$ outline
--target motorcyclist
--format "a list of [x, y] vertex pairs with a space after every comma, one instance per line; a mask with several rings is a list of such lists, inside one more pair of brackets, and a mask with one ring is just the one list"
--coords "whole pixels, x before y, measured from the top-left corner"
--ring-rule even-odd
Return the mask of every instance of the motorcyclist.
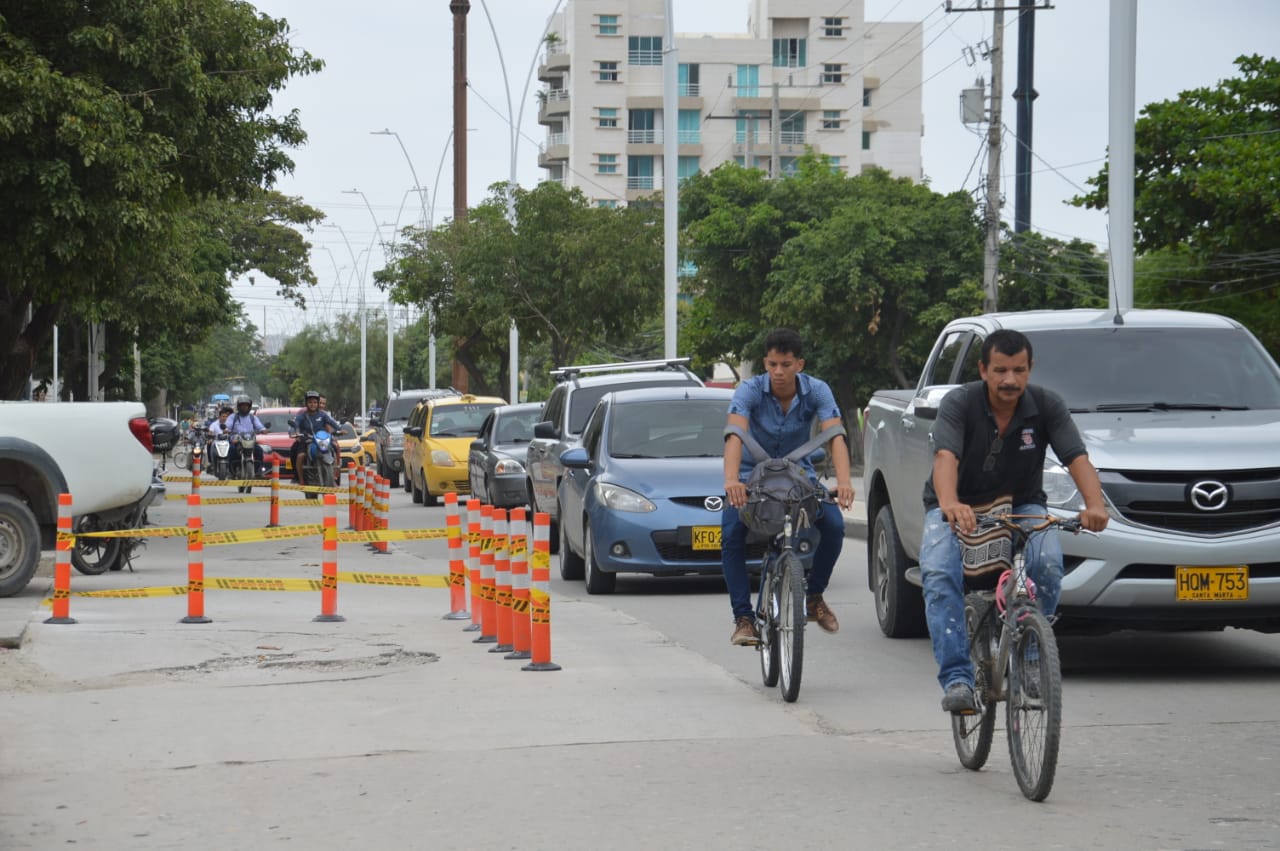
[[[232, 437], [232, 459], [233, 467], [238, 466], [241, 449], [236, 437], [241, 434], [250, 433], [256, 435], [266, 431], [265, 426], [252, 410], [252, 401], [248, 395], [240, 394], [235, 397], [236, 410], [224, 426]], [[256, 442], [253, 451], [255, 472], [260, 476], [264, 470], [264, 456], [262, 446]]]
[[[206, 469], [214, 471], [221, 480], [225, 478], [225, 472], [220, 472], [216, 466], [216, 454], [213, 450], [213, 444], [218, 437], [225, 434], [230, 441], [231, 435], [227, 428], [230, 415], [233, 411], [229, 404], [223, 403], [218, 410], [217, 417], [209, 423], [206, 433], [207, 439], [204, 454]], [[228, 460], [233, 457], [229, 455]]]
[[300, 454], [306, 450], [307, 439], [321, 429], [327, 429], [335, 438], [331, 451], [336, 459], [336, 435], [341, 425], [329, 414], [320, 407], [321, 396], [318, 391], [308, 390], [304, 396], [306, 408], [296, 416], [294, 423], [296, 438], [291, 450], [291, 458], [295, 481], [300, 484], [305, 484], [300, 465]]

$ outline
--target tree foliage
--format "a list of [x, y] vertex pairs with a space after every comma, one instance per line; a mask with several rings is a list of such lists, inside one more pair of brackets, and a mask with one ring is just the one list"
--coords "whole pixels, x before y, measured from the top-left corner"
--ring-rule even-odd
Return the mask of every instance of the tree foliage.
[[[6, 200], [0, 231], [0, 395], [13, 398], [21, 391], [37, 352], [46, 346], [54, 323], [73, 313], [92, 321], [117, 321], [127, 326], [148, 280], [162, 282], [211, 208], [201, 206], [212, 202], [254, 203], [292, 163], [284, 150], [305, 140], [297, 115], [271, 116], [272, 96], [291, 76], [319, 71], [321, 63], [289, 44], [287, 22], [260, 15], [247, 3], [225, 0], [192, 3], [185, 0], [106, 0], [91, 4], [67, 0], [13, 0], [0, 11], [0, 189]], [[146, 317], [152, 325], [168, 315], [149, 299]], [[286, 290], [297, 284], [286, 276], [279, 282]]]
[[[1236, 59], [1239, 74], [1213, 86], [1184, 91], [1175, 99], [1145, 105], [1135, 126], [1135, 248], [1151, 257], [1138, 260], [1135, 270], [1135, 305], [1153, 307], [1174, 307], [1220, 312], [1249, 325], [1273, 353], [1280, 352], [1280, 250], [1276, 247], [1280, 226], [1280, 75], [1280, 60], [1252, 55]], [[1093, 190], [1072, 200], [1078, 207], [1107, 208], [1109, 172], [1105, 167], [1089, 181]]]
[[836, 172], [818, 157], [805, 157], [792, 178], [770, 182], [762, 172], [728, 164], [690, 181], [683, 193], [688, 255], [698, 269], [688, 323], [682, 332], [700, 361], [758, 359], [764, 335], [774, 326], [794, 326], [807, 341], [807, 368], [831, 383], [844, 410], [852, 412], [876, 387], [911, 385], [942, 323], [980, 308], [981, 235], [972, 200], [963, 193], [944, 195], [876, 169], [851, 178]]
[[1108, 269], [1107, 260], [1092, 243], [1077, 239], [1066, 242], [1029, 231], [1019, 234], [1007, 235], [1001, 245], [998, 305], [1000, 311], [1013, 311], [1039, 309], [1105, 308], [1109, 302]]
[[392, 262], [374, 277], [396, 302], [419, 305], [433, 313], [437, 340], [453, 339], [455, 356], [467, 367], [473, 389], [503, 396], [507, 387], [508, 327], [513, 318], [520, 332], [523, 348], [548, 352], [553, 363], [530, 365], [540, 370], [576, 362], [585, 352], [629, 341], [660, 308], [662, 295], [661, 229], [651, 208], [640, 206], [617, 209], [592, 208], [579, 190], [566, 190], [556, 182], [545, 182], [530, 190], [517, 188], [513, 197], [514, 220], [507, 220], [508, 186], [496, 185], [489, 198], [460, 221], [452, 221], [429, 232], [409, 229]]

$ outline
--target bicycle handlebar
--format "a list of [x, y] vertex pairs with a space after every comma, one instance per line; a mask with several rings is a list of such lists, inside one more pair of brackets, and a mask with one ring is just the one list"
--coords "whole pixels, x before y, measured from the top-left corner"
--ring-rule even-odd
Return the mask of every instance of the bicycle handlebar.
[[[1027, 535], [1046, 530], [1055, 526], [1064, 531], [1074, 534], [1089, 531], [1083, 529], [1079, 518], [1063, 519], [1052, 515], [1030, 514], [1014, 514], [1003, 513], [997, 514], [979, 515], [976, 519], [978, 532], [1003, 526]], [[1043, 521], [1027, 527], [1021, 525], [1017, 520], [1038, 520]]]

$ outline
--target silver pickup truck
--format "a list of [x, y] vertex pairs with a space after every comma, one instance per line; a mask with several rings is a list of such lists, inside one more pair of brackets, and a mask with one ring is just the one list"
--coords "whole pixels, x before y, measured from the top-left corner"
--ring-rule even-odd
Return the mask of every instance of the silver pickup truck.
[[[931, 433], [941, 399], [958, 384], [977, 380], [981, 343], [994, 329], [1011, 328], [1025, 333], [1034, 347], [1031, 382], [1056, 390], [1066, 400], [1102, 482], [1112, 522], [1100, 536], [1062, 535], [1065, 573], [1059, 611], [1064, 625], [1090, 629], [1219, 629], [1227, 626], [1280, 632], [1280, 369], [1252, 334], [1235, 321], [1216, 315], [1175, 311], [1068, 310], [983, 315], [955, 320], [943, 328], [915, 390], [878, 390], [870, 400], [864, 434], [864, 490], [868, 521], [868, 577], [881, 630], [890, 637], [922, 636], [926, 632], [917, 563], [924, 513], [921, 491], [933, 464]], [[1050, 451], [1043, 481], [1052, 512], [1073, 517], [1083, 505], [1070, 477]]]

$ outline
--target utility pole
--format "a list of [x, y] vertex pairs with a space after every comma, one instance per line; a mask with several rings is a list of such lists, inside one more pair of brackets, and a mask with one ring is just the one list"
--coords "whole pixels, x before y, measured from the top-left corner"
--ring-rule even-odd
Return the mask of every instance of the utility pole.
[[[454, 222], [463, 222], [467, 216], [467, 39], [466, 16], [470, 10], [470, 0], [450, 0], [449, 7], [453, 17], [453, 51], [454, 55], [453, 98], [454, 131], [453, 136], [454, 162]], [[466, 394], [469, 388], [468, 374], [455, 355], [452, 366], [452, 382], [454, 387]]]
[[[1021, 233], [1030, 230], [1032, 183], [1031, 175], [1033, 102], [1038, 95], [1033, 84], [1034, 72], [1035, 15], [1038, 0], [1020, 0], [1019, 12], [1017, 86], [1012, 96], [1017, 105], [1015, 165], [1015, 204], [1014, 233]], [[1044, 9], [1051, 8], [1046, 2]]]
[[986, 234], [984, 253], [984, 313], [992, 313], [998, 309], [998, 270], [1000, 246], [1000, 165], [1002, 126], [1003, 6], [996, 6], [993, 12], [993, 38], [990, 56], [992, 67], [990, 115], [988, 130], [988, 172], [986, 190], [985, 218]]

